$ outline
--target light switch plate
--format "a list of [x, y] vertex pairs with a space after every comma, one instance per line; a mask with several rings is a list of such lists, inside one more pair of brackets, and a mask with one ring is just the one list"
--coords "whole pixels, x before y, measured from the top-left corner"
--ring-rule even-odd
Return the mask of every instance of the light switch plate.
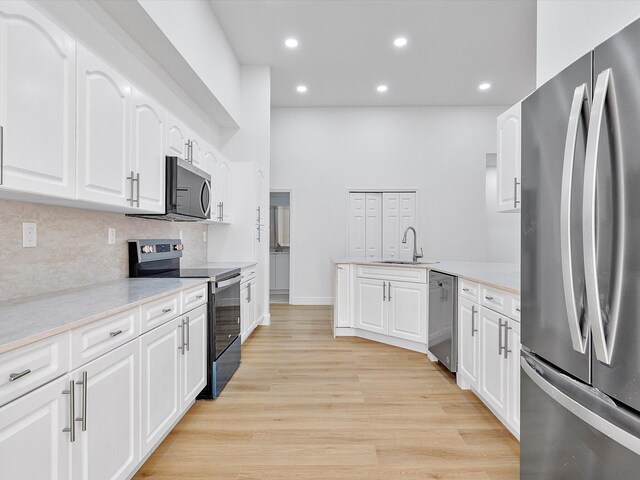
[[108, 244], [111, 245], [115, 245], [116, 237], [116, 230], [113, 228], [108, 228]]
[[35, 248], [37, 245], [37, 228], [36, 223], [29, 223], [25, 222], [23, 225], [23, 248]]

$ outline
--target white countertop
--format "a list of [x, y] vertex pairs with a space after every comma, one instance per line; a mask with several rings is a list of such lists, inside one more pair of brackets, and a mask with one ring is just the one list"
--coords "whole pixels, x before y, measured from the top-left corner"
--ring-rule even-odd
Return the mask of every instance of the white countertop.
[[199, 278], [141, 278], [139, 279], [126, 279], [93, 285], [86, 287], [58, 292], [0, 303], [0, 353], [11, 350], [118, 313], [190, 287], [206, 283], [209, 279]]
[[417, 264], [394, 264], [384, 263], [380, 261], [371, 261], [359, 259], [337, 258], [332, 261], [337, 264], [342, 263], [347, 263], [407, 268], [423, 268], [453, 275], [520, 295], [520, 265], [516, 263], [467, 262], [453, 261], [438, 261], [424, 260]]
[[213, 268], [226, 268], [233, 269], [238, 268], [243, 269], [250, 268], [257, 265], [257, 262], [210, 262], [203, 265], [196, 265], [196, 267]]

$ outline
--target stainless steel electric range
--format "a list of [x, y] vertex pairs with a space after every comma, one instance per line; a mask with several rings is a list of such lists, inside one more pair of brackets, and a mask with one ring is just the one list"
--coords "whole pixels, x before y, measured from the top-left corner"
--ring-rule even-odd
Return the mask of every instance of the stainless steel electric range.
[[241, 363], [240, 314], [240, 268], [180, 268], [180, 260], [184, 246], [179, 239], [145, 239], [145, 240], [129, 240], [129, 273], [131, 278], [154, 277], [195, 278], [209, 278], [208, 299], [208, 383], [197, 398], [204, 399], [216, 399]]

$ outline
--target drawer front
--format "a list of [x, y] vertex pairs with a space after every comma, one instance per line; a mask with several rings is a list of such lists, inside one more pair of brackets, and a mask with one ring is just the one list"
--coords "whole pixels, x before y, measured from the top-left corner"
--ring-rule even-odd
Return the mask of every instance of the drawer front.
[[514, 297], [511, 293], [490, 287], [481, 285], [481, 304], [486, 307], [510, 317], [512, 317], [511, 312], [512, 307], [511, 303]]
[[87, 325], [71, 331], [71, 369], [77, 368], [89, 361], [94, 359], [139, 336], [140, 328], [140, 308], [136, 307], [121, 313]]
[[458, 280], [458, 290], [459, 296], [475, 303], [480, 303], [480, 284], [460, 278]]
[[520, 321], [520, 297], [512, 294], [509, 303], [509, 310], [508, 314], [511, 318], [515, 320]]
[[176, 294], [167, 296], [161, 299], [141, 306], [141, 333], [144, 333], [178, 316], [182, 313], [180, 303], [181, 297], [180, 292]]
[[70, 370], [69, 351], [69, 332], [63, 333], [5, 353], [0, 356], [0, 405], [3, 405], [43, 385], [51, 380], [64, 374]]
[[201, 305], [204, 305], [207, 301], [208, 288], [209, 284], [207, 283], [182, 291], [181, 299], [182, 301], [182, 313], [187, 312]]
[[357, 265], [357, 277], [362, 278], [402, 281], [418, 283], [427, 283], [427, 271], [425, 268], [405, 267], [387, 267], [363, 265]]
[[244, 283], [251, 280], [255, 278], [257, 271], [256, 267], [252, 267], [241, 271], [241, 283]]

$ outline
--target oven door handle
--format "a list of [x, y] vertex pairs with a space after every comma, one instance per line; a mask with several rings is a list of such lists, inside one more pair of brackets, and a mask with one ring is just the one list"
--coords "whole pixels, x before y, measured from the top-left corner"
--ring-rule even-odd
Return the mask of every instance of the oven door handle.
[[241, 276], [239, 272], [238, 274], [228, 279], [221, 281], [215, 283], [216, 290], [217, 289], [224, 288], [233, 285], [237, 283], [240, 283], [241, 279]]

